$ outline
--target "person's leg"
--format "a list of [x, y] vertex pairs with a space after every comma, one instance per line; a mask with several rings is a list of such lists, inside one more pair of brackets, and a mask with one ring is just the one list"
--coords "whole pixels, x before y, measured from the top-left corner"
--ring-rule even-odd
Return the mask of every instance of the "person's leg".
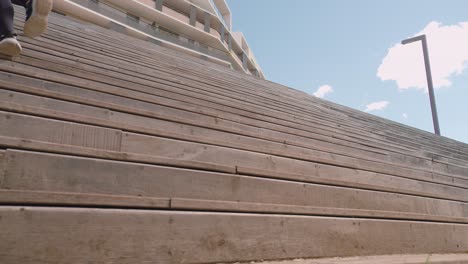
[[26, 3], [27, 5], [28, 0], [11, 0], [11, 1], [13, 4], [22, 6], [26, 8]]
[[21, 46], [17, 40], [16, 40], [13, 21], [14, 11], [11, 0], [0, 0], [0, 54], [10, 56], [14, 56], [18, 55], [21, 51]]
[[9, 0], [0, 0], [0, 35], [13, 35], [14, 33], [13, 16], [14, 18], [14, 9], [11, 1]]
[[40, 35], [46, 31], [48, 22], [48, 16], [52, 10], [53, 2], [52, 0], [14, 0], [20, 3], [25, 5], [26, 11], [26, 21], [24, 27], [24, 35], [32, 38], [36, 37]]

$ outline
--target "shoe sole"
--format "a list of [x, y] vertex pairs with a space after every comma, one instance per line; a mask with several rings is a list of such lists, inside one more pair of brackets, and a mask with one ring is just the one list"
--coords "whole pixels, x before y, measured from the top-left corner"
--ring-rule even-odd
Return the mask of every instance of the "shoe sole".
[[16, 56], [20, 54], [22, 50], [21, 46], [17, 40], [15, 39], [6, 39], [1, 42], [0, 43], [0, 54], [12, 57]]
[[24, 29], [24, 35], [31, 38], [34, 38], [39, 36], [46, 31], [48, 22], [48, 16], [52, 10], [53, 4], [53, 0], [32, 0], [33, 9], [33, 13], [32, 13], [30, 18], [25, 22]]

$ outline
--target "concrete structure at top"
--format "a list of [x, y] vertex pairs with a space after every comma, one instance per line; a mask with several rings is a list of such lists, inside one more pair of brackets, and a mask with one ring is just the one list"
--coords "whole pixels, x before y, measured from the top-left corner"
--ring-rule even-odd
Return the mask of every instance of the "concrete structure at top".
[[252, 52], [242, 32], [232, 32], [232, 19], [231, 12], [225, 0], [55, 0], [54, 9], [63, 14], [138, 37], [169, 48], [184, 52], [193, 56], [202, 58], [264, 79], [265, 77]]

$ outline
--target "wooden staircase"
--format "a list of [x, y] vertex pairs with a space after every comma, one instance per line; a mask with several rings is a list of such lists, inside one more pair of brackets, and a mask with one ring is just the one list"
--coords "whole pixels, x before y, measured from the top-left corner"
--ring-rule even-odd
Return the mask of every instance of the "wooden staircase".
[[[83, 24], [57, 14], [51, 14], [48, 34], [36, 39], [19, 37], [24, 49], [22, 55], [13, 59], [1, 58], [0, 66], [0, 263], [216, 263], [400, 254], [442, 254], [435, 263], [468, 263], [468, 255], [444, 255], [468, 253], [468, 145], [319, 99], [298, 91], [179, 53], [96, 26]], [[23, 15], [17, 8], [17, 29], [21, 34]], [[404, 263], [399, 256], [392, 262], [377, 261], [371, 263]]]

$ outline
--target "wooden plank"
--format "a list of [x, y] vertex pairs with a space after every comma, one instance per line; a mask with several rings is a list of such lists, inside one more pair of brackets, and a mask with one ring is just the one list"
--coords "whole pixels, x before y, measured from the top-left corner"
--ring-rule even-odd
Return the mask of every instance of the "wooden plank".
[[[83, 122], [95, 125], [105, 125], [110, 127], [128, 130], [134, 130], [146, 133], [160, 134], [160, 135], [204, 142], [211, 144], [224, 145], [231, 145], [232, 147], [268, 153], [276, 155], [289, 157], [292, 150], [282, 147], [280, 151], [273, 151], [269, 149], [267, 144], [262, 148], [255, 143], [259, 141], [247, 141], [242, 145], [238, 143], [225, 143], [228, 139], [238, 141], [242, 138], [229, 138], [228, 135], [218, 134], [223, 137], [216, 141], [217, 133], [213, 134], [214, 131], [192, 127], [188, 127], [181, 130], [180, 126], [176, 124], [172, 124], [165, 121], [150, 119], [143, 120], [145, 117], [132, 117], [127, 114], [115, 112], [111, 112], [112, 119], [120, 119], [119, 123], [115, 124], [110, 121], [104, 120], [96, 120], [88, 118], [84, 119], [82, 115], [71, 118], [65, 118], [71, 115], [65, 114], [55, 111], [49, 113], [45, 115], [51, 117], [57, 116], [69, 120], [74, 120], [78, 119]], [[427, 173], [414, 171], [403, 170], [388, 166], [375, 169], [369, 163], [362, 165], [363, 161], [353, 159], [362, 164], [351, 164], [335, 161], [332, 162], [337, 165], [353, 168], [367, 169], [386, 172], [411, 178], [444, 183], [457, 186], [463, 186], [463, 180], [454, 180], [453, 177], [442, 176], [434, 177], [432, 173]], [[133, 144], [123, 151], [140, 154], [161, 156], [159, 155], [164, 155], [150, 152], [158, 149], [149, 146], [157, 144], [157, 140], [152, 138], [140, 137], [141, 141], [133, 139]], [[329, 163], [328, 159], [313, 157], [311, 160], [312, 154], [306, 155], [299, 154], [292, 155], [305, 160], [310, 160]], [[25, 113], [38, 114], [45, 112], [41, 109], [33, 108]], [[149, 126], [158, 127], [158, 130], [150, 130], [139, 128], [143, 124]], [[23, 112], [24, 107], [19, 108], [1, 107], [4, 109]], [[132, 138], [136, 137], [126, 133], [125, 142], [132, 142]], [[207, 138], [203, 139], [194, 135], [196, 130], [200, 131], [196, 134], [202, 134]], [[60, 101], [55, 101], [50, 105], [61, 105]], [[21, 96], [17, 94], [14, 94], [13, 99]], [[14, 105], [14, 102], [9, 102], [8, 106]], [[184, 134], [177, 135], [177, 130]], [[130, 127], [134, 122], [136, 127]], [[168, 130], [162, 132], [160, 129]], [[252, 167], [255, 165], [248, 165]]]
[[[28, 86], [30, 89], [24, 91], [29, 93], [37, 91], [47, 91], [47, 92], [38, 96], [31, 96], [24, 93], [14, 92], [12, 91], [21, 90], [26, 87], [21, 85], [21, 78], [13, 78], [12, 74], [7, 74], [3, 72], [0, 72], [0, 91], [2, 100], [14, 103], [15, 102], [27, 105], [34, 105], [40, 108], [58, 110], [62, 112], [80, 113], [80, 115], [87, 116], [92, 116], [99, 119], [108, 120], [110, 116], [111, 111], [103, 107], [91, 107], [88, 105], [80, 102], [72, 103], [61, 103], [57, 100], [52, 100], [48, 97], [55, 94], [53, 91], [55, 87], [51, 84], [37, 79]], [[71, 99], [80, 94], [83, 95], [87, 93], [87, 90], [83, 89], [78, 92], [76, 91], [66, 90], [67, 96]], [[90, 94], [92, 99], [95, 94]], [[102, 100], [99, 97], [95, 100]]]
[[0, 189], [0, 204], [5, 205], [13, 205], [30, 206], [34, 205], [47, 206], [87, 207], [104, 208], [108, 207], [113, 208], [119, 208], [146, 209], [150, 208], [157, 209], [170, 209], [170, 198], [133, 196], [117, 195], [107, 195], [87, 193], [76, 193], [54, 192], [33, 191], [29, 190], [12, 190]]
[[[19, 67], [21, 73], [42, 78], [56, 78], [60, 76], [60, 82], [69, 83], [67, 76], [71, 72], [79, 77], [92, 76], [87, 80], [74, 80], [75, 84], [87, 89], [91, 86], [101, 84], [101, 88], [111, 89], [110, 85], [102, 85], [102, 81], [117, 86], [122, 86], [120, 90], [112, 90], [120, 93], [126, 89], [131, 90], [134, 86], [140, 90], [142, 97], [150, 97], [155, 100], [157, 96], [166, 96], [171, 99], [165, 101], [168, 107], [175, 107], [179, 101], [185, 102], [184, 107], [191, 107], [194, 112], [198, 111], [197, 107], [205, 109], [210, 106], [214, 110], [206, 114], [213, 114], [213, 117], [223, 117], [223, 125], [234, 124], [234, 120], [242, 120], [243, 125], [253, 125], [257, 122], [262, 122], [263, 128], [275, 128], [289, 135], [303, 133], [299, 130], [316, 133], [330, 138], [335, 137], [335, 142], [348, 142], [353, 145], [362, 144], [368, 144], [376, 149], [380, 146], [384, 151], [393, 151], [398, 150], [400, 154], [391, 155], [384, 161], [380, 160], [380, 164], [369, 163], [370, 160], [357, 155], [346, 156], [357, 158], [344, 160], [340, 153], [333, 152], [330, 145], [325, 149], [323, 154], [312, 148], [315, 152], [297, 148], [301, 146], [275, 145], [264, 142], [244, 141], [234, 147], [239, 152], [224, 151], [220, 146], [214, 146], [214, 141], [207, 142], [209, 146], [204, 150], [204, 144], [195, 144], [183, 142], [170, 141], [156, 137], [127, 134], [133, 137], [126, 141], [126, 148], [125, 153], [120, 153], [101, 151], [94, 153], [87, 149], [74, 147], [66, 147], [34, 141], [25, 142], [25, 141], [0, 138], [0, 145], [4, 147], [13, 147], [79, 155], [95, 157], [103, 157], [107, 159], [130, 160], [147, 163], [161, 163], [172, 166], [185, 166], [189, 163], [199, 169], [209, 169], [209, 164], [201, 162], [192, 162], [192, 160], [205, 161], [214, 160], [223, 167], [232, 168], [237, 165], [237, 172], [247, 174], [257, 174], [261, 177], [278, 178], [283, 179], [287, 178], [291, 181], [315, 182], [331, 184], [344, 184], [358, 188], [379, 189], [397, 193], [406, 192], [412, 197], [400, 196], [393, 194], [384, 194], [359, 190], [359, 194], [336, 187], [320, 187], [309, 185], [305, 187], [295, 184], [266, 179], [219, 174], [213, 174], [221, 178], [236, 179], [241, 178], [242, 191], [237, 191], [236, 195], [249, 198], [254, 202], [266, 203], [263, 209], [256, 203], [239, 203], [234, 200], [235, 195], [231, 196], [232, 201], [227, 202], [222, 200], [221, 195], [232, 194], [228, 188], [236, 187], [236, 183], [224, 183], [225, 189], [215, 189], [212, 184], [207, 186], [218, 191], [216, 198], [218, 202], [205, 202], [197, 200], [183, 200], [183, 204], [178, 206], [190, 206], [200, 210], [228, 210], [225, 208], [237, 208], [242, 211], [265, 210], [285, 212], [289, 210], [297, 213], [301, 210], [306, 211], [302, 204], [306, 204], [310, 200], [326, 208], [319, 208], [329, 213], [339, 213], [348, 216], [349, 211], [345, 210], [341, 212], [337, 209], [344, 207], [359, 208], [366, 206], [370, 209], [389, 208], [393, 210], [411, 211], [424, 210], [437, 214], [452, 216], [466, 211], [463, 207], [459, 207], [461, 203], [445, 202], [436, 202], [436, 199], [430, 199], [413, 196], [417, 195], [456, 200], [467, 198], [463, 188], [456, 188], [452, 186], [462, 182], [460, 177], [451, 177], [451, 174], [457, 174], [466, 175], [463, 166], [449, 167], [450, 156], [462, 160], [467, 156], [460, 145], [443, 139], [437, 140], [426, 134], [394, 124], [390, 122], [363, 114], [357, 114], [342, 107], [332, 108], [332, 104], [322, 103], [318, 100], [301, 100], [299, 94], [287, 91], [280, 87], [272, 92], [265, 92], [272, 86], [264, 82], [256, 81], [249, 77], [243, 78], [239, 75], [226, 70], [216, 70], [211, 73], [203, 74], [201, 70], [192, 69], [196, 62], [180, 59], [171, 59], [169, 55], [162, 56], [163, 63], [159, 63], [147, 54], [157, 55], [158, 53], [145, 53], [149, 50], [145, 47], [137, 47], [128, 40], [124, 40], [118, 44], [111, 43], [117, 35], [107, 38], [101, 35], [99, 43], [92, 42], [93, 34], [82, 34], [72, 40], [78, 47], [80, 43], [90, 48], [103, 46], [102, 53], [111, 52], [116, 55], [122, 55], [122, 58], [131, 59], [132, 47], [135, 47], [134, 60], [144, 59], [145, 56], [150, 58], [144, 60], [138, 65], [143, 67], [155, 62], [158, 66], [149, 71], [139, 73], [134, 70], [128, 76], [119, 78], [116, 76], [127, 70], [131, 70], [129, 64], [123, 64], [121, 69], [109, 61], [100, 63], [89, 58], [74, 61], [72, 55], [59, 50], [47, 48], [47, 43], [39, 41], [37, 47], [33, 52], [35, 42], [31, 41], [29, 45], [25, 45], [26, 49], [24, 56], [9, 64], [5, 63], [2, 69], [14, 71], [13, 67]], [[30, 114], [40, 114], [30, 110], [36, 109], [49, 108], [40, 115], [61, 116], [58, 118], [75, 118], [81, 122], [99, 122], [106, 119], [102, 116], [95, 118], [89, 113], [82, 119], [64, 106], [61, 113], [55, 112], [54, 106], [43, 100], [40, 105], [30, 108], [22, 108], [22, 111], [28, 110]], [[294, 236], [300, 229], [286, 229], [289, 236], [274, 236], [278, 226], [268, 220], [262, 220], [260, 225], [269, 227], [273, 229], [261, 229], [241, 238], [250, 241], [261, 239], [268, 232], [265, 238], [270, 238], [267, 243], [278, 237], [287, 241], [300, 241]], [[421, 243], [425, 248], [430, 240], [440, 239], [440, 245], [430, 245], [438, 249], [448, 245], [443, 243], [443, 238], [451, 240], [453, 236], [449, 232], [455, 232], [455, 228], [446, 230], [439, 233], [432, 230], [420, 228], [419, 222], [415, 230], [409, 230], [419, 236], [417, 243]], [[261, 258], [265, 253], [269, 257], [277, 252], [281, 253], [281, 248], [287, 252], [293, 251], [301, 253], [293, 256], [302, 256], [302, 244], [307, 248], [315, 248], [336, 246], [336, 240], [333, 245], [330, 238], [330, 243], [304, 244], [298, 243], [293, 247], [283, 248], [279, 246], [263, 251], [262, 245], [258, 248], [253, 244], [248, 245], [253, 251], [260, 252], [261, 256], [255, 255]], [[382, 226], [373, 230], [372, 235], [385, 237], [390, 240], [390, 244], [399, 241], [399, 248], [394, 247], [394, 252], [403, 247], [412, 249], [413, 244], [405, 240], [400, 241], [402, 234], [396, 235], [402, 230], [395, 226]], [[447, 163], [436, 165], [427, 170], [412, 170], [413, 167], [424, 167], [432, 163], [428, 154], [425, 158], [417, 157], [411, 152], [419, 149], [425, 150], [438, 154], [447, 155]], [[352, 230], [346, 229], [346, 224], [336, 223], [338, 227], [327, 227], [329, 232], [327, 237], [337, 239], [343, 238], [353, 242], [357, 239], [349, 234], [357, 235]], [[138, 123], [156, 125], [150, 122], [151, 118], [143, 118], [133, 119], [137, 116], [128, 115], [109, 118], [107, 125], [117, 125], [134, 120], [133, 126], [137, 127]], [[88, 188], [86, 184], [93, 185], [90, 189], [95, 188], [103, 188], [104, 182], [96, 183], [96, 179], [82, 178], [75, 177], [67, 180], [77, 179], [69, 183], [75, 191]], [[188, 184], [194, 181], [193, 174], [191, 178], [187, 177], [177, 185], [177, 190], [186, 195], [193, 189], [181, 189], [196, 186]], [[387, 213], [387, 217], [412, 217], [417, 218], [422, 216], [398, 214], [391, 212], [381, 211], [381, 217]], [[51, 43], [61, 41], [67, 42], [73, 39], [67, 33], [51, 39]], [[230, 221], [243, 221], [237, 219], [226, 220], [225, 224], [234, 230], [238, 231], [243, 229]], [[19, 169], [15, 177], [8, 177], [8, 184], [12, 178], [19, 182], [24, 181], [30, 185], [34, 182], [21, 179]], [[206, 195], [214, 195], [210, 189], [200, 189], [196, 191], [201, 198], [207, 196], [201, 196], [204, 190]], [[164, 74], [160, 74], [155, 78], [148, 77], [158, 68], [164, 69]], [[248, 248], [245, 252], [235, 244], [235, 255], [249, 254]], [[310, 228], [308, 239], [325, 225], [325, 220], [322, 225], [315, 226], [314, 233]], [[177, 230], [176, 237], [167, 239], [178, 239], [177, 234], [190, 234], [185, 227]], [[215, 256], [226, 256], [233, 252], [228, 251], [214, 252]], [[282, 198], [292, 204], [299, 204], [292, 208], [287, 205], [280, 204]], [[211, 226], [217, 227], [216, 217], [209, 215]], [[219, 142], [229, 140], [234, 142], [242, 137], [230, 138], [218, 138]], [[273, 139], [279, 139], [281, 135], [265, 130], [265, 134], [274, 135]], [[53, 187], [54, 181], [48, 181], [44, 180], [41, 185]], [[134, 214], [132, 220], [141, 224], [138, 212]], [[63, 75], [58, 75], [61, 66], [68, 66], [67, 71], [63, 71]], [[120, 184], [124, 186], [129, 184], [125, 179], [117, 183], [113, 186]], [[317, 213], [319, 209], [307, 207], [308, 212]], [[455, 240], [461, 235], [466, 238], [466, 233], [455, 233]], [[64, 26], [52, 25], [57, 31], [66, 26], [63, 22]], [[374, 240], [372, 246], [377, 248], [380, 240]], [[326, 201], [340, 195], [344, 195], [338, 200]], [[409, 165], [406, 168], [398, 165], [398, 161]], [[149, 84], [153, 81], [158, 81], [162, 86]], [[433, 181], [439, 181], [443, 179], [444, 184], [434, 184]], [[194, 99], [198, 105], [191, 105], [190, 98]], [[210, 91], [214, 94], [213, 98], [206, 98]], [[44, 73], [38, 74], [37, 70], [44, 67]], [[179, 259], [169, 259], [168, 262], [180, 262]], [[156, 93], [147, 88], [161, 89]], [[105, 80], [101, 79], [92, 79], [101, 76], [106, 76]], [[245, 115], [241, 118], [235, 119], [234, 115]], [[18, 169], [28, 163], [23, 163], [17, 165]], [[62, 168], [62, 177], [68, 173]], [[345, 242], [343, 248], [352, 247]], [[214, 132], [205, 134], [212, 138]], [[266, 191], [261, 191], [260, 186], [265, 186]], [[216, 127], [209, 127], [204, 131], [209, 131]], [[141, 186], [135, 193], [142, 189], [150, 193]], [[235, 156], [236, 160], [231, 162], [230, 158]], [[295, 158], [303, 161], [291, 162]], [[94, 176], [90, 170], [88, 178]], [[158, 157], [163, 151], [166, 156]], [[271, 205], [271, 201], [276, 201], [278, 204]], [[264, 87], [265, 91], [261, 91], [256, 89]], [[329, 165], [317, 164], [317, 162], [327, 163]], [[221, 77], [217, 78], [217, 73], [222, 73]], [[229, 85], [234, 89], [224, 89]], [[239, 89], [239, 94], [235, 94], [235, 89]], [[135, 129], [134, 133], [144, 133]], [[280, 101], [292, 102], [289, 105]], [[436, 172], [447, 173], [441, 176]], [[334, 224], [333, 221], [327, 221], [327, 224]], [[26, 64], [34, 66], [27, 69]], [[131, 96], [135, 91], [126, 93]], [[278, 92], [279, 96], [274, 96], [274, 92]], [[210, 123], [218, 119], [209, 119]], [[318, 250], [315, 254], [322, 256]], [[123, 78], [125, 83], [118, 82]], [[258, 152], [252, 155], [249, 151]], [[331, 164], [346, 167], [340, 168]], [[81, 30], [78, 26], [73, 30]], [[188, 86], [185, 93], [183, 87]], [[214, 180], [209, 180], [215, 183], [221, 184]], [[212, 256], [212, 252], [204, 254]], [[50, 62], [48, 65], [42, 59]], [[253, 161], [259, 161], [260, 166]], [[336, 255], [341, 252], [331, 252]], [[206, 85], [212, 81], [213, 85]], [[242, 95], [248, 99], [241, 99]], [[61, 115], [66, 111], [68, 115]], [[322, 128], [326, 132], [319, 132]], [[204, 130], [197, 130], [200, 134]], [[109, 173], [116, 169], [109, 169]], [[184, 244], [184, 251], [188, 244]], [[288, 101], [289, 97], [295, 100]], [[76, 109], [81, 110], [76, 106], [72, 106]], [[241, 158], [242, 153], [247, 154]], [[403, 240], [405, 235], [410, 234], [403, 233]], [[297, 142], [302, 138], [297, 137]], [[64, 183], [59, 181], [54, 184]], [[149, 183], [144, 181], [139, 184]], [[58, 24], [63, 20], [57, 20]], [[51, 69], [58, 72], [50, 72]], [[177, 77], [182, 78], [178, 82]], [[252, 88], [254, 92], [247, 90]], [[225, 95], [219, 94], [225, 91]], [[168, 148], [172, 144], [173, 149]], [[400, 221], [388, 221], [400, 223]], [[431, 250], [429, 247], [423, 250]], [[252, 104], [257, 102], [258, 106]], [[281, 120], [276, 122], [275, 118]], [[302, 240], [306, 239], [304, 234]], [[165, 185], [161, 184], [160, 189]], [[452, 206], [445, 206], [448, 203]], [[240, 77], [238, 81], [234, 79]], [[204, 106], [203, 102], [208, 102]], [[83, 181], [88, 179], [88, 183]], [[263, 184], [253, 184], [258, 182]], [[256, 193], [254, 197], [251, 193]], [[263, 215], [257, 217], [267, 217]], [[338, 237], [334, 235], [338, 232]], [[252, 161], [247, 160], [250, 157]], [[434, 225], [434, 223], [425, 223]], [[241, 128], [240, 124], [237, 129]]]
[[[410, 213], [455, 218], [468, 218], [468, 204], [464, 203], [390, 193], [304, 183], [304, 182], [278, 180], [244, 176], [224, 174], [147, 165], [77, 157], [12, 150], [8, 150], [6, 156], [8, 161], [4, 180], [1, 189], [63, 193], [111, 195], [157, 198], [162, 197], [204, 200], [230, 202], [303, 206], [327, 208], [344, 208], [348, 209], [374, 211], [371, 215], [364, 211], [362, 216], [391, 215], [397, 216], [401, 213]], [[179, 208], [173, 202], [171, 207]], [[198, 206], [191, 209], [200, 209]]]
[[[380, 171], [369, 166], [353, 166], [356, 164], [349, 164], [341, 163], [337, 161], [331, 162], [324, 159], [309, 159], [305, 157], [299, 160], [293, 158], [286, 155], [268, 155], [233, 149], [217, 146], [212, 146], [201, 144], [161, 138], [145, 136], [131, 133], [124, 133], [122, 141], [122, 150], [127, 152], [140, 154], [183, 158], [206, 162], [206, 161], [211, 160], [219, 164], [225, 164], [231, 166], [255, 168], [261, 170], [282, 173], [291, 173], [301, 174], [309, 176], [327, 177], [330, 179], [336, 179], [333, 170], [343, 172], [343, 175], [356, 175], [353, 177], [345, 176], [341, 178], [350, 181], [357, 180], [356, 177], [368, 177], [373, 174], [374, 182], [378, 178], [386, 178], [390, 185], [392, 181], [397, 182], [414, 182], [417, 180], [425, 181], [429, 184], [433, 182], [432, 174], [422, 177], [418, 177], [414, 174], [406, 175], [407, 177], [391, 176], [394, 175], [405, 175], [404, 173], [391, 173], [385, 174], [386, 170], [380, 170], [385, 173], [372, 173], [372, 171]], [[317, 173], [317, 167], [327, 168], [328, 175]], [[437, 182], [449, 185], [453, 185], [452, 178], [449, 178], [450, 182]], [[465, 189], [467, 185], [456, 186]], [[318, 160], [318, 162], [308, 162], [312, 160]], [[460, 180], [459, 183], [464, 183], [464, 180]], [[370, 167], [369, 171], [364, 170]], [[316, 164], [319, 162], [324, 164]]]
[[344, 263], [349, 264], [373, 264], [377, 263], [382, 264], [429, 264], [427, 263], [436, 264], [459, 264], [468, 263], [468, 254], [431, 254], [410, 255], [406, 254], [375, 256], [354, 257], [348, 258], [338, 258], [316, 259], [301, 259], [280, 261], [262, 262], [264, 264], [340, 264]]
[[[397, 159], [392, 158], [392, 162], [396, 162], [403, 163], [403, 161], [408, 161], [406, 160], [413, 158], [411, 157], [406, 155], [401, 157], [400, 157]], [[411, 164], [418, 165], [422, 167], [427, 167], [431, 165], [426, 163], [421, 163], [421, 162], [417, 160], [413, 160], [412, 162], [411, 160]], [[393, 155], [395, 153], [391, 153], [392, 157]], [[57, 103], [53, 104], [56, 105], [56, 104]], [[438, 176], [441, 177], [441, 175]]]
[[[417, 164], [422, 167], [426, 167], [431, 166], [425, 163], [420, 163], [419, 161], [415, 160], [411, 162], [413, 164]], [[405, 160], [407, 160], [412, 157], [405, 156], [403, 156], [395, 160], [393, 161], [395, 162], [401, 162]], [[133, 118], [130, 118], [130, 120], [133, 120]], [[442, 175], [439, 175], [439, 177], [442, 177]], [[450, 179], [449, 179], [450, 181], [452, 180]]]
[[319, 207], [276, 204], [254, 203], [241, 202], [219, 201], [193, 199], [171, 198], [171, 208], [178, 210], [199, 210], [206, 211], [229, 212], [267, 213], [274, 214], [300, 215], [319, 216], [332, 216], [336, 217], [340, 216], [379, 219], [386, 219], [413, 220], [450, 223], [459, 223], [464, 224], [468, 223], [468, 218], [458, 218], [420, 214], [408, 213], [404, 213], [392, 211], [385, 211], [367, 210], [343, 208]]
[[[141, 156], [138, 156], [138, 159], [142, 159], [141, 158]], [[167, 163], [167, 158], [165, 158], [166, 160]], [[149, 157], [145, 157], [145, 159], [147, 158]], [[314, 169], [313, 166], [312, 169]], [[155, 155], [154, 153], [153, 155]], [[118, 154], [117, 156], [119, 156]], [[122, 156], [121, 154], [120, 156]], [[24, 144], [23, 143], [23, 145], [24, 145]], [[94, 154], [93, 153], [93, 155], [94, 155]], [[128, 157], [127, 156], [127, 158], [128, 158]], [[150, 158], [150, 160], [151, 160], [151, 159]], [[154, 159], [153, 158], [153, 160], [154, 160]], [[142, 160], [140, 160], [140, 161], [141, 161]], [[206, 163], [205, 162], [205, 164], [206, 164]]]
[[236, 172], [235, 167], [229, 167], [217, 164], [183, 160], [177, 159], [169, 159], [161, 157], [141, 155], [130, 153], [110, 151], [95, 149], [70, 146], [55, 144], [39, 141], [6, 137], [0, 136], [0, 147], [44, 152], [75, 155], [83, 157], [92, 157], [118, 161], [123, 161], [136, 162], [146, 164], [152, 164], [184, 168], [199, 169], [210, 171], [232, 173]]
[[100, 127], [77, 124], [76, 123], [64, 122], [48, 119], [35, 117], [0, 111], [0, 135], [6, 137], [11, 137], [41, 141], [58, 144], [100, 149], [105, 150], [120, 151], [121, 137], [121, 131], [113, 129], [109, 129]]
[[[277, 103], [281, 103], [283, 102], [279, 102]], [[182, 76], [182, 78], [183, 78], [183, 77]]]
[[[357, 173], [357, 171], [344, 171], [342, 168], [332, 167], [328, 165], [317, 164], [307, 172], [298, 170], [297, 164], [290, 164], [291, 168], [289, 171], [281, 172], [270, 170], [263, 170], [256, 167], [237, 167], [237, 173], [243, 175], [253, 175], [263, 177], [281, 179], [302, 181], [311, 183], [326, 184], [338, 186], [344, 186], [371, 190], [375, 190], [428, 197], [430, 197], [460, 201], [465, 201], [465, 196], [463, 189], [458, 189], [443, 185], [433, 185], [430, 183], [401, 179], [396, 179], [388, 176], [382, 177], [374, 173]], [[452, 191], [459, 192], [458, 198], [454, 197]]]
[[[59, 145], [48, 144], [30, 141], [19, 141], [15, 142], [10, 139], [4, 139], [2, 144], [5, 146], [39, 150], [46, 150], [61, 153], [71, 153], [94, 157], [104, 157], [119, 160], [146, 162], [158, 164], [164, 164], [193, 167], [219, 171], [231, 171], [232, 165], [215, 165], [208, 162], [191, 161], [187, 161], [183, 159], [179, 159], [144, 155], [124, 153], [115, 153], [91, 151], [81, 148], [64, 148]], [[381, 179], [378, 184], [374, 184], [374, 188], [379, 189], [383, 187], [386, 188], [386, 184], [398, 189], [403, 189], [402, 193], [416, 193], [420, 195], [464, 201], [465, 197], [462, 190], [448, 186], [436, 185], [428, 183], [418, 182], [403, 179], [405, 183], [404, 185], [397, 184], [389, 179]], [[280, 166], [288, 173], [298, 169], [304, 170], [308, 165], [309, 169], [304, 171], [308, 176], [321, 173], [317, 169], [318, 165], [310, 164], [298, 161], [284, 160], [284, 166]], [[359, 184], [367, 184], [368, 180], [375, 181], [378, 174], [368, 174], [364, 173], [360, 180], [353, 177], [351, 182], [356, 182]], [[338, 168], [334, 167], [331, 171], [327, 173], [327, 177], [344, 177], [338, 172], [344, 168]], [[271, 163], [267, 160], [272, 158], [265, 155], [267, 159], [265, 163], [267, 167]], [[351, 175], [357, 174], [351, 170], [346, 174]], [[329, 167], [319, 166], [322, 168], [326, 168], [330, 169], [333, 167]], [[277, 161], [281, 163], [281, 158]], [[424, 187], [430, 189], [420, 189]], [[298, 164], [303, 165], [298, 167]]]
[[433, 162], [433, 169], [436, 171], [443, 171], [447, 173], [447, 174], [458, 175], [463, 175], [466, 177], [468, 177], [468, 168], [460, 166], [449, 164], [437, 162]]
[[220, 201], [194, 199], [176, 198], [162, 198], [135, 196], [113, 195], [107, 195], [84, 193], [72, 193], [16, 190], [8, 190], [0, 189], [0, 204], [4, 205], [31, 206], [48, 206], [73, 207], [135, 209], [161, 209], [201, 211], [233, 212], [254, 213], [263, 213], [289, 215], [330, 216], [360, 217], [362, 218], [412, 220], [451, 223], [468, 223], [468, 218], [464, 218], [447, 216], [399, 212], [391, 211], [381, 211], [354, 209], [290, 205], [278, 204]]
[[0, 207], [0, 223], [4, 228], [0, 229], [0, 254], [5, 264], [18, 263], [81, 263], [91, 260], [95, 263], [121, 262], [144, 263], [208, 263], [321, 257], [396, 254], [414, 254], [426, 252], [455, 253], [464, 253], [468, 245], [468, 229], [466, 225], [454, 224], [440, 224], [404, 221], [373, 220], [325, 217], [281, 216], [246, 214], [239, 214], [126, 210], [112, 210], [30, 207]]
[[6, 156], [5, 150], [1, 149], [0, 150], [0, 186], [3, 186], [4, 176], [5, 178], [6, 166], [6, 161], [5, 154]]
[[[286, 142], [293, 145], [298, 143], [299, 139], [294, 139], [295, 142], [288, 142], [287, 134], [279, 134], [274, 137], [268, 135], [269, 131], [262, 131], [260, 135], [257, 128], [255, 133], [246, 133], [245, 130], [250, 130], [254, 131], [252, 127], [239, 127], [235, 129], [219, 126], [219, 122], [220, 123], [224, 121], [218, 119], [215, 126], [202, 123], [201, 125], [209, 127], [209, 128], [218, 130], [219, 129], [223, 130], [227, 132], [237, 133], [241, 133], [245, 135], [257, 137], [261, 137], [266, 140], [269, 140], [277, 142]], [[132, 113], [149, 115], [149, 112], [145, 111], [139, 111], [134, 108], [129, 108], [128, 106], [135, 103], [128, 102], [124, 105], [115, 105], [107, 104], [101, 101], [99, 102], [96, 101], [95, 105], [99, 103], [107, 108], [112, 108], [116, 110], [123, 110], [132, 112]], [[326, 148], [322, 147], [313, 147], [316, 149], [324, 151], [330, 151], [338, 154], [349, 155], [353, 152], [355, 153], [351, 155], [356, 155], [356, 153], [365, 153], [355, 149], [350, 148], [345, 152], [331, 149], [331, 145]], [[169, 119], [180, 122], [196, 124], [197, 123], [189, 122], [180, 118], [180, 113], [177, 118], [176, 116], [166, 117], [162, 116], [159, 114], [152, 114], [152, 116], [165, 119]], [[308, 147], [316, 144], [316, 142], [308, 138], [306, 146]], [[112, 117], [114, 120], [118, 120], [121, 115], [118, 115], [118, 113], [113, 113]], [[367, 153], [368, 159], [372, 155], [374, 159], [379, 154], [373, 153]], [[131, 121], [139, 123], [136, 117], [128, 117], [129, 121]], [[198, 119], [198, 115], [197, 117], [192, 117], [191, 120]], [[231, 127], [235, 124], [225, 124]], [[89, 100], [85, 103], [90, 104]], [[17, 97], [21, 97], [21, 95], [17, 95]], [[58, 102], [53, 105], [56, 106]], [[149, 119], [146, 123], [151, 121]], [[11, 83], [10, 85], [7, 87], [11, 87]], [[304, 143], [300, 144], [304, 146]], [[152, 110], [157, 111], [158, 109]], [[201, 122], [197, 121], [199, 124]], [[15, 102], [19, 100], [17, 99]]]

